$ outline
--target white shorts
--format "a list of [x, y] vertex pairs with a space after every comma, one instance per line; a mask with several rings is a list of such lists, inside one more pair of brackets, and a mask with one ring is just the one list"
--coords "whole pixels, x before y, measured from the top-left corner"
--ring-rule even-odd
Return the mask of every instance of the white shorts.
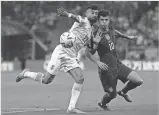
[[47, 67], [47, 72], [48, 72], [53, 75], [55, 75], [61, 70], [65, 72], [66, 72], [77, 67], [81, 68], [80, 67], [79, 62], [78, 63], [77, 57], [71, 58], [73, 57], [70, 57], [67, 53], [63, 51], [63, 49], [62, 45], [58, 45], [53, 52], [50, 60]]

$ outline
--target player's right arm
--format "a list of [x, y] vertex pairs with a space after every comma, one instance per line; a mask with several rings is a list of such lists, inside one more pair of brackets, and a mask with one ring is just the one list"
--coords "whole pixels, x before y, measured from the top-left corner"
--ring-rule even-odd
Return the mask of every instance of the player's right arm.
[[57, 8], [58, 14], [58, 16], [62, 16], [70, 18], [79, 23], [82, 21], [81, 15], [80, 17], [78, 14], [78, 16], [71, 13], [69, 13], [63, 8], [59, 8], [58, 10]]

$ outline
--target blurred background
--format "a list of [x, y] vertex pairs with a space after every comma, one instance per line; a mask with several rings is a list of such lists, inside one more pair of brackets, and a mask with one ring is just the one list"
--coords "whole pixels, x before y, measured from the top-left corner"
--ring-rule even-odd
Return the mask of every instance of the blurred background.
[[[37, 61], [41, 60], [42, 62], [49, 59], [50, 55], [54, 49], [59, 43], [59, 38], [62, 33], [66, 31], [72, 26], [73, 22], [72, 20], [66, 18], [62, 18], [57, 16], [57, 8], [63, 7], [69, 12], [82, 15], [84, 10], [88, 5], [92, 4], [96, 4], [102, 9], [106, 9], [110, 10], [112, 19], [114, 23], [115, 28], [121, 32], [128, 35], [137, 35], [138, 39], [133, 41], [127, 40], [120, 38], [117, 39], [117, 44], [116, 44], [118, 55], [120, 60], [139, 61], [148, 61], [155, 62], [159, 60], [159, 54], [158, 45], [159, 41], [158, 30], [158, 14], [159, 8], [158, 1], [135, 1], [131, 2], [123, 1], [102, 1], [98, 2], [84, 1], [55, 1], [57, 2], [49, 1], [2, 1], [1, 4], [1, 63], [5, 62], [1, 68], [1, 69], [14, 68], [15, 70], [17, 63], [21, 63], [21, 68], [25, 68], [26, 60], [29, 64], [33, 61]], [[14, 65], [14, 67], [8, 67], [7, 62]], [[159, 67], [159, 64], [156, 66]]]

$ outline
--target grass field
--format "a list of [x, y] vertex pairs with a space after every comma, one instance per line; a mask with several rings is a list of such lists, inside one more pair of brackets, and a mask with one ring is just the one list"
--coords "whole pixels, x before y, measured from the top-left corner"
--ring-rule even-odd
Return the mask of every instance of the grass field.
[[[47, 85], [40, 84], [40, 83], [29, 80], [24, 80], [20, 83], [16, 83], [15, 81], [18, 71], [14, 72], [2, 72], [1, 79], [1, 87], [2, 91], [1, 108], [2, 114], [7, 115], [65, 115], [67, 107], [69, 102], [73, 80], [70, 76], [66, 75], [67, 74], [59, 73], [58, 75], [51, 84]], [[104, 93], [97, 74], [97, 70], [89, 70], [84, 72], [85, 80], [82, 93], [77, 104], [77, 107], [87, 112], [86, 115], [158, 115], [158, 72], [138, 72], [142, 77], [144, 81], [143, 85], [135, 90], [131, 91], [130, 94], [133, 99], [133, 103], [127, 103], [122, 97], [116, 96], [118, 97], [111, 102], [111, 108], [114, 110], [109, 112], [108, 111], [104, 111], [97, 106], [97, 102], [100, 100]], [[123, 85], [120, 81], [118, 84], [118, 89], [122, 89]]]

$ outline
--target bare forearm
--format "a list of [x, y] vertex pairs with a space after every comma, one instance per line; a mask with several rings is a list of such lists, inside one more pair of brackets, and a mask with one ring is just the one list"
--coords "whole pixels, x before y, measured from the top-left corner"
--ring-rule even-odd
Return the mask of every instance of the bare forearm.
[[122, 33], [117, 30], [115, 30], [115, 34], [120, 37], [128, 39], [130, 38], [126, 35]]
[[76, 22], [80, 22], [80, 16], [77, 16], [71, 13], [69, 13], [63, 8], [59, 8], [57, 9], [58, 13], [58, 16], [62, 16], [70, 18], [76, 21]]
[[[71, 13], [67, 13], [66, 16], [67, 17], [72, 19], [77, 22], [80, 22], [79, 16], [75, 15]], [[62, 15], [61, 14], [61, 16], [62, 16]], [[64, 17], [65, 17], [65, 16], [64, 15]]]
[[79, 16], [69, 13], [68, 17], [72, 19], [77, 22], [80, 22]]
[[90, 53], [92, 52], [88, 51], [86, 51], [86, 54], [89, 59], [97, 65], [97, 64], [99, 61], [92, 53], [93, 53], [95, 52]]

